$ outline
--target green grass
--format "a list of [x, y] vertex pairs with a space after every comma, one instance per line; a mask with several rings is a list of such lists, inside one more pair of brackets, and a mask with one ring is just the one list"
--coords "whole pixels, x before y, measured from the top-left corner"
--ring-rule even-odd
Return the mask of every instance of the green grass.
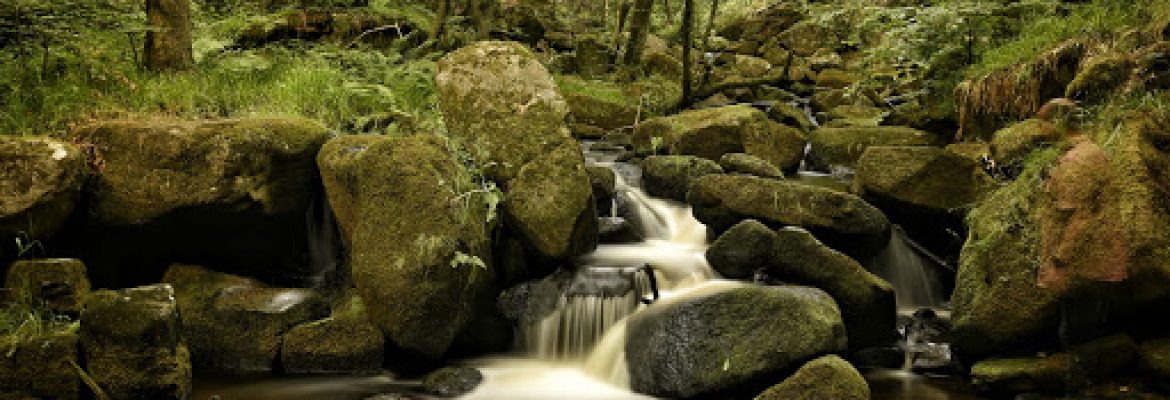
[[47, 335], [70, 330], [75, 330], [79, 323], [65, 316], [55, 315], [19, 302], [0, 304], [0, 348], [11, 346], [10, 351], [15, 351], [19, 345], [30, 342]]

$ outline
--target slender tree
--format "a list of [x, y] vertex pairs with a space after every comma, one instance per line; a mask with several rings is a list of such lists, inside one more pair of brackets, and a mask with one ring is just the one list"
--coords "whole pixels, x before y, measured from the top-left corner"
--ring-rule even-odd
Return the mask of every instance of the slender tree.
[[692, 58], [693, 28], [694, 0], [684, 0], [683, 12], [681, 25], [682, 47], [682, 63], [683, 67], [682, 76], [682, 103], [689, 103], [692, 95], [692, 66], [693, 62]]
[[631, 5], [630, 0], [624, 0], [618, 8], [616, 19], [616, 24], [613, 37], [613, 46], [616, 53], [622, 32], [624, 32]]
[[438, 13], [430, 36], [435, 45], [438, 46], [441, 40], [441, 37], [444, 33], [446, 23], [451, 7], [451, 0], [440, 0]]
[[630, 36], [627, 43], [623, 60], [623, 64], [630, 67], [638, 65], [641, 59], [641, 54], [646, 42], [650, 27], [650, 22], [654, 1], [652, 0], [634, 0], [633, 7], [630, 16]]
[[[711, 52], [710, 41], [712, 36], [720, 2], [719, 0], [711, 0], [709, 12], [704, 34], [703, 35], [703, 40], [702, 49], [704, 57]], [[712, 70], [712, 66], [710, 60], [704, 60], [708, 61], [704, 63], [704, 72], [702, 77], [700, 86], [705, 86], [709, 83]]]

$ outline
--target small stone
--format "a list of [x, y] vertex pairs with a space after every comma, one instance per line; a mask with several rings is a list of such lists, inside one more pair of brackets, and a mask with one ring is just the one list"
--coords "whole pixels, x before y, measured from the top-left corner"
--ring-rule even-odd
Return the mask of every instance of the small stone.
[[478, 369], [467, 367], [445, 367], [429, 374], [423, 378], [423, 386], [426, 392], [435, 395], [443, 397], [455, 397], [463, 395], [475, 389], [483, 380], [483, 376]]

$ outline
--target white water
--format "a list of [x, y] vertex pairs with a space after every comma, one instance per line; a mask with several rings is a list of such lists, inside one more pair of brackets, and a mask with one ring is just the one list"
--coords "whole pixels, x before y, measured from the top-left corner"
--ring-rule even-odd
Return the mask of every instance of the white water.
[[[604, 244], [577, 261], [578, 268], [602, 274], [608, 271], [630, 279], [632, 290], [625, 293], [574, 293], [572, 288], [558, 300], [558, 308], [532, 327], [522, 327], [528, 358], [487, 359], [474, 364], [484, 372], [485, 381], [466, 399], [648, 399], [629, 390], [624, 348], [626, 317], [647, 308], [714, 288], [725, 287], [707, 263], [704, 254], [708, 246], [706, 227], [694, 218], [689, 207], [678, 203], [650, 197], [637, 187], [628, 184], [622, 173], [618, 173], [616, 187], [622, 197], [629, 199], [633, 207], [627, 215], [647, 239], [643, 243], [614, 245]], [[660, 297], [652, 306], [643, 305], [640, 300], [652, 296], [645, 273], [637, 272], [642, 266], [649, 266], [653, 272]], [[599, 164], [613, 167], [612, 163]]]
[[913, 309], [925, 307], [940, 307], [945, 299], [944, 291], [941, 279], [931, 262], [920, 255], [910, 246], [904, 233], [900, 227], [895, 226], [892, 232], [890, 241], [886, 249], [877, 256], [874, 263], [874, 273], [887, 281], [895, 288], [896, 300], [899, 309]]

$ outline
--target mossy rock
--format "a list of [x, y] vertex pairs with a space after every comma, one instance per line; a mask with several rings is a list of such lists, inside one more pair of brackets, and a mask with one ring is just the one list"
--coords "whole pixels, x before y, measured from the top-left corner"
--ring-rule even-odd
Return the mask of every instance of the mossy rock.
[[0, 393], [14, 393], [28, 396], [32, 398], [46, 398], [64, 400], [76, 400], [81, 398], [81, 381], [76, 366], [80, 365], [78, 344], [79, 338], [77, 326], [72, 325], [64, 329], [41, 333], [31, 337], [12, 335], [0, 336]]
[[1146, 341], [1142, 343], [1139, 348], [1139, 353], [1142, 369], [1158, 382], [1170, 382], [1170, 338], [1163, 338]]
[[87, 168], [84, 157], [78, 147], [72, 144], [45, 137], [0, 136], [0, 237], [9, 238], [23, 234], [33, 238], [44, 238], [54, 235], [71, 215], [79, 198]]
[[859, 81], [858, 77], [844, 70], [833, 68], [820, 71], [817, 75], [815, 82], [817, 86], [835, 89], [840, 89], [850, 87]]
[[836, 355], [829, 355], [812, 360], [802, 366], [791, 376], [757, 396], [754, 400], [815, 400], [826, 399], [849, 400], [870, 400], [871, 392], [865, 378], [849, 362]]
[[773, 120], [785, 125], [800, 129], [803, 133], [808, 133], [817, 127], [808, 114], [802, 109], [788, 103], [774, 103], [768, 112], [768, 116]]
[[89, 374], [105, 392], [113, 398], [128, 399], [186, 399], [192, 390], [192, 368], [189, 353], [182, 335], [178, 310], [172, 286], [165, 284], [120, 290], [103, 290], [94, 292], [87, 296], [85, 310], [81, 316], [81, 344]]
[[347, 309], [335, 310], [330, 317], [296, 326], [284, 335], [280, 356], [282, 369], [289, 374], [376, 374], [382, 369], [385, 350], [385, 341], [381, 330], [367, 319], [360, 297], [351, 296]]
[[611, 211], [616, 191], [616, 175], [614, 171], [607, 167], [592, 165], [586, 167], [586, 172], [589, 176], [592, 193], [599, 213], [604, 216], [611, 216], [607, 214]]
[[784, 173], [778, 168], [774, 166], [765, 160], [755, 156], [741, 153], [729, 153], [722, 156], [719, 161], [719, 165], [726, 173], [735, 173], [773, 179], [784, 179]]
[[876, 106], [874, 102], [866, 96], [851, 91], [847, 89], [824, 89], [815, 91], [810, 98], [810, 104], [813, 110], [819, 112], [827, 112], [839, 106], [845, 106], [850, 105], [871, 107]]
[[304, 289], [274, 288], [248, 278], [211, 271], [198, 266], [174, 265], [166, 273], [163, 280], [174, 287], [176, 301], [181, 315], [182, 333], [190, 349], [192, 365], [196, 374], [207, 376], [243, 376], [269, 374], [275, 369], [283, 335], [297, 325], [325, 317], [329, 310], [327, 302], [312, 290]]
[[810, 138], [812, 148], [808, 159], [809, 167], [816, 170], [830, 171], [835, 167], [853, 168], [865, 149], [871, 146], [941, 146], [946, 143], [940, 136], [907, 127], [850, 127], [848, 128], [823, 128], [813, 131]]
[[1131, 338], [1124, 334], [1117, 334], [1073, 347], [1067, 352], [1058, 353], [1042, 357], [997, 358], [980, 361], [971, 367], [971, 383], [981, 392], [1008, 394], [1041, 392], [1059, 394], [1085, 389], [1094, 382], [1101, 382], [1132, 366], [1137, 353], [1137, 346]]
[[1009, 171], [1010, 175], [1018, 174], [1027, 156], [1034, 150], [1049, 146], [1059, 141], [1061, 134], [1051, 122], [1037, 119], [1030, 119], [1014, 124], [995, 132], [992, 138], [990, 146], [990, 156], [996, 162], [998, 167]]
[[439, 91], [439, 103], [450, 134], [470, 149], [487, 151], [487, 174], [503, 188], [506, 200], [504, 206], [509, 221], [541, 255], [551, 258], [567, 258], [592, 250], [596, 243], [596, 212], [584, 167], [584, 159], [575, 140], [571, 137], [565, 123], [569, 108], [552, 77], [529, 50], [519, 43], [486, 41], [468, 46], [448, 54], [438, 63], [436, 80]]
[[461, 396], [472, 391], [482, 382], [484, 378], [481, 372], [475, 368], [467, 367], [446, 367], [435, 371], [425, 376], [422, 383], [424, 389], [427, 393], [446, 398]]
[[1170, 153], [1164, 145], [1170, 141], [1170, 129], [1165, 123], [1141, 114], [1130, 115], [1111, 133], [1117, 135], [1111, 160], [1121, 211], [1121, 220], [1118, 224], [1124, 227], [1130, 253], [1129, 278], [1123, 283], [1125, 296], [1122, 308], [1135, 310], [1144, 309], [1156, 309], [1170, 299], [1170, 264], [1166, 263], [1170, 256], [1170, 236], [1166, 235], [1166, 226], [1170, 226], [1170, 206], [1165, 202], [1170, 193]]
[[937, 215], [955, 213], [960, 217], [988, 192], [993, 189], [993, 182], [977, 162], [942, 148], [915, 146], [873, 146], [866, 149], [857, 163], [856, 178], [853, 185], [855, 193], [882, 206], [896, 209], [900, 215], [907, 216], [922, 212]]
[[625, 348], [632, 388], [637, 392], [662, 397], [695, 398], [754, 385], [760, 380], [795, 367], [808, 358], [844, 350], [846, 346], [845, 329], [835, 302], [829, 295], [817, 289], [793, 286], [768, 287], [744, 286], [698, 294], [659, 304], [630, 318], [627, 328], [628, 339]]
[[1113, 92], [1124, 86], [1129, 79], [1134, 68], [1134, 64], [1128, 56], [1123, 54], [1107, 54], [1086, 60], [1074, 79], [1069, 83], [1065, 90], [1065, 97], [1081, 101], [1094, 103], [1108, 99]]
[[747, 176], [709, 175], [696, 179], [688, 196], [688, 201], [694, 208], [693, 212], [696, 218], [717, 232], [722, 232], [744, 219], [756, 219], [772, 227], [797, 226], [806, 228], [831, 247], [859, 259], [868, 259], [887, 246], [891, 226], [882, 212], [853, 195], [829, 189], [793, 182]]
[[842, 105], [833, 108], [829, 111], [827, 116], [828, 120], [825, 125], [828, 127], [875, 127], [880, 125], [885, 118], [888, 112], [882, 109], [875, 107], [859, 105]]
[[616, 101], [583, 93], [567, 93], [565, 98], [570, 108], [574, 122], [599, 128], [606, 131], [633, 127], [639, 115], [637, 107], [624, 101]]
[[957, 143], [946, 145], [946, 150], [969, 160], [980, 163], [981, 167], [984, 160], [991, 157], [991, 152], [990, 145], [986, 143], [981, 143], [971, 142], [969, 143]]
[[821, 22], [809, 19], [798, 22], [786, 30], [779, 34], [780, 43], [786, 48], [790, 49], [802, 57], [808, 57], [813, 55], [818, 51], [823, 49], [830, 50], [835, 50], [837, 45], [839, 45], [839, 39], [833, 30], [825, 26], [821, 25]]
[[354, 232], [358, 223], [360, 205], [358, 195], [361, 179], [357, 174], [357, 167], [366, 150], [374, 144], [388, 140], [387, 136], [373, 135], [344, 135], [328, 140], [317, 155], [317, 162], [327, 197], [337, 223], [347, 243], [352, 243]]
[[897, 314], [894, 289], [889, 283], [868, 271], [860, 264], [848, 256], [824, 245], [805, 229], [790, 227], [776, 230], [772, 262], [767, 265], [768, 274], [786, 282], [819, 288], [830, 294], [839, 305], [848, 336], [850, 348], [856, 350], [890, 343], [895, 339]]
[[766, 114], [747, 105], [737, 105], [684, 112], [673, 116], [657, 118], [645, 121], [636, 128], [633, 139], [636, 150], [643, 153], [655, 153], [654, 145], [659, 142], [670, 155], [692, 155], [718, 161], [726, 153], [745, 153], [759, 157], [784, 170], [794, 170], [802, 158], [806, 138], [799, 130], [781, 125], [769, 119]]
[[[480, 195], [472, 194], [467, 200], [459, 197], [479, 187], [472, 183], [471, 177], [449, 151], [444, 139], [428, 136], [408, 136], [372, 143], [356, 166], [356, 176], [360, 177], [358, 195], [358, 220], [351, 245], [352, 271], [357, 290], [364, 303], [379, 305], [367, 309], [371, 320], [388, 335], [393, 343], [414, 356], [432, 359], [442, 356], [471, 316], [473, 301], [479, 293], [491, 284], [493, 277], [487, 231], [487, 207]], [[587, 182], [580, 190], [589, 190]]]
[[705, 252], [705, 256], [709, 264], [724, 277], [732, 279], [752, 279], [757, 270], [766, 269], [775, 260], [775, 247], [777, 238], [772, 230], [761, 222], [749, 219], [738, 223], [719, 236]]
[[85, 297], [91, 291], [91, 284], [87, 276], [86, 266], [78, 259], [40, 259], [38, 260], [23, 260], [13, 263], [7, 273], [5, 284], [17, 301], [27, 304], [35, 304], [43, 307], [52, 312], [76, 316], [81, 312]]
[[708, 159], [692, 156], [652, 156], [646, 158], [642, 164], [643, 172], [643, 185], [649, 195], [680, 201], [685, 201], [687, 192], [692, 182], [699, 177], [706, 175], [723, 173], [723, 169], [715, 162]]

